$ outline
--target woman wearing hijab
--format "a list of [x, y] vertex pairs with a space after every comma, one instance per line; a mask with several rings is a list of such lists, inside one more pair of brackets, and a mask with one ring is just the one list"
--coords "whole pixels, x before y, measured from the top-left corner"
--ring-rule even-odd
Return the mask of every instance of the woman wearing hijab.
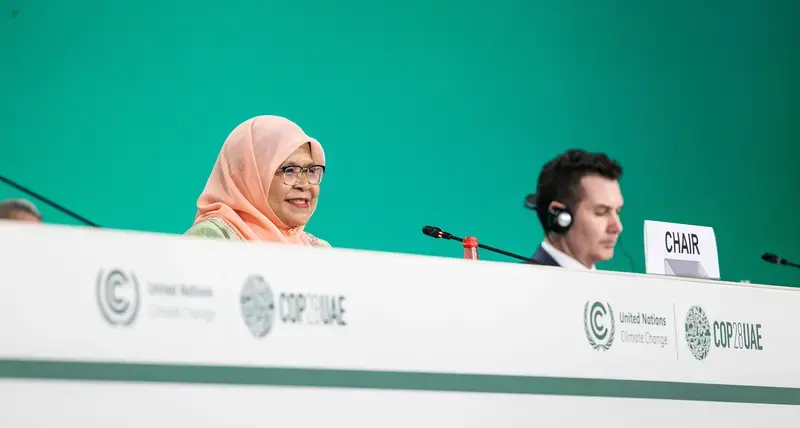
[[325, 155], [320, 143], [307, 135], [299, 126], [286, 118], [275, 116], [257, 116], [246, 121], [235, 128], [225, 141], [205, 187], [197, 202], [198, 209], [194, 224], [185, 234], [189, 235], [246, 241], [261, 241], [324, 247], [331, 247], [326, 241], [319, 239], [303, 230], [315, 210], [325, 167]]

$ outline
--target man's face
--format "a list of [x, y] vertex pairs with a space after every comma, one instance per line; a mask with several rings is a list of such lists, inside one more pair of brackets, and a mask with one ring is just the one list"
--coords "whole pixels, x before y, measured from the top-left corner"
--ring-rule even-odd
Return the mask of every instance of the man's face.
[[623, 205], [623, 199], [618, 181], [608, 179], [598, 175], [587, 175], [581, 179], [581, 198], [574, 210], [573, 225], [565, 236], [568, 246], [578, 260], [592, 264], [611, 259], [614, 254], [614, 249], [617, 239], [623, 228], [619, 215]]

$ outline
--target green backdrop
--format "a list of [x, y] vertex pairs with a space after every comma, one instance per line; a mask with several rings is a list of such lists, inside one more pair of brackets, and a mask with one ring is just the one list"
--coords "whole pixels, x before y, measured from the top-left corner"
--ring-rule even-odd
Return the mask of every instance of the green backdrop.
[[[241, 121], [258, 114], [281, 114], [296, 121], [326, 146], [329, 168], [317, 213], [307, 229], [341, 247], [461, 257], [459, 245], [423, 237], [420, 226], [433, 223], [459, 235], [477, 235], [482, 242], [531, 255], [543, 235], [533, 214], [521, 206], [543, 162], [572, 146], [608, 152], [625, 166], [624, 248], [633, 256], [635, 266], [620, 253], [602, 269], [643, 271], [643, 219], [714, 226], [717, 234], [723, 279], [778, 284], [800, 284], [800, 272], [759, 261], [764, 250], [800, 260], [797, 198], [800, 125], [800, 1], [572, 1], [405, 1], [402, 5], [363, 1], [176, 1], [0, 0], [0, 74], [4, 86], [0, 101], [0, 172], [54, 199], [106, 227], [182, 234], [192, 223], [195, 203], [226, 134]], [[75, 224], [72, 220], [40, 204], [49, 222]], [[0, 198], [22, 195], [0, 184]], [[483, 251], [485, 259], [506, 260]]]

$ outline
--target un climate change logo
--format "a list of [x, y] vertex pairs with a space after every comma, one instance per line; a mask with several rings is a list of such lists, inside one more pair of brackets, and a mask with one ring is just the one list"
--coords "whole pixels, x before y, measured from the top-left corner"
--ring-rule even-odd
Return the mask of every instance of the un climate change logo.
[[595, 350], [599, 349], [608, 350], [613, 343], [615, 336], [615, 331], [614, 314], [610, 304], [601, 302], [591, 302], [587, 301], [584, 312], [584, 325], [586, 336], [590, 344]]
[[711, 330], [709, 321], [703, 309], [698, 306], [692, 306], [688, 311], [685, 320], [685, 335], [686, 341], [691, 353], [696, 359], [701, 360], [705, 359], [709, 354], [711, 347]]
[[134, 273], [127, 273], [119, 269], [113, 269], [106, 272], [101, 269], [98, 274], [96, 287], [97, 301], [101, 312], [104, 318], [112, 325], [126, 326], [132, 324], [138, 313], [140, 302], [139, 285]]
[[246, 279], [242, 287], [240, 295], [240, 304], [242, 316], [246, 325], [254, 337], [261, 338], [267, 335], [270, 331], [273, 325], [275, 316], [275, 298], [269, 285], [262, 276], [252, 275]]

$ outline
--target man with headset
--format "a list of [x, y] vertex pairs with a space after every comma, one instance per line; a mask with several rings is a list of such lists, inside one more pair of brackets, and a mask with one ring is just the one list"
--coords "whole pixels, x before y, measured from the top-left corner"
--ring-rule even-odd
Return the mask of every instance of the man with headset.
[[567, 151], [544, 165], [538, 177], [537, 192], [526, 200], [526, 205], [536, 211], [545, 232], [545, 238], [532, 258], [542, 264], [577, 269], [594, 269], [595, 263], [611, 259], [614, 254], [614, 248], [623, 227], [619, 215], [624, 202], [618, 180], [622, 177], [622, 166], [604, 154], [572, 149]]

